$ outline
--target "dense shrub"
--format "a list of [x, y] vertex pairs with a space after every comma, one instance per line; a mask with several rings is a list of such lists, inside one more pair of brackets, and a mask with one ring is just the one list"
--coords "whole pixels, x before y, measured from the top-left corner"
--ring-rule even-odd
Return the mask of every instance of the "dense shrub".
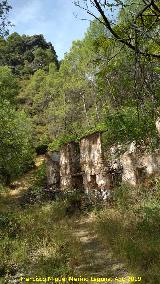
[[20, 201], [21, 206], [28, 206], [28, 204], [42, 203], [47, 200], [52, 199], [47, 190], [46, 170], [46, 168], [45, 163], [43, 163], [38, 169], [35, 175], [33, 184], [29, 187], [27, 191], [21, 196]]
[[138, 142], [144, 141], [150, 139], [150, 146], [158, 146], [157, 142], [158, 140], [157, 132], [156, 131], [155, 122], [152, 115], [152, 110], [150, 106], [146, 106], [146, 108], [142, 111], [137, 112], [137, 109], [134, 107], [124, 107], [117, 110], [115, 110], [110, 113], [106, 113], [106, 127], [107, 131], [103, 134], [103, 140], [104, 144], [111, 145], [114, 143], [126, 143], [131, 142], [134, 140]]

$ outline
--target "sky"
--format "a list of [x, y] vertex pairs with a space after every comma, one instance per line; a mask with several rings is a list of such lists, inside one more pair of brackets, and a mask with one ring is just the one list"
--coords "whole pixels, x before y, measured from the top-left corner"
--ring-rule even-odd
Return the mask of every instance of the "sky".
[[[89, 26], [90, 22], [89, 20], [80, 20], [84, 18], [90, 19], [84, 12], [73, 4], [71, 0], [8, 0], [9, 4], [11, 4], [12, 8], [10, 15], [10, 20], [15, 26], [10, 29], [10, 33], [17, 31], [20, 35], [24, 34], [29, 35], [39, 34], [43, 34], [46, 40], [52, 43], [56, 51], [59, 60], [63, 58], [64, 53], [68, 52], [71, 47], [73, 40], [82, 39], [86, 31]], [[77, 17], [74, 16], [76, 13]]]

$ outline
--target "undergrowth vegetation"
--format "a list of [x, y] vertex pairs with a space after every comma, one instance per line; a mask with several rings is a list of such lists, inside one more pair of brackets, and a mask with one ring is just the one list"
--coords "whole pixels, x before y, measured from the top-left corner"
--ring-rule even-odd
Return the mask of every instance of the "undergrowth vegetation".
[[13, 279], [14, 276], [21, 274], [25, 276], [36, 277], [37, 274], [42, 277], [49, 276], [64, 276], [69, 274], [73, 274], [71, 266], [78, 257], [78, 254], [75, 255], [75, 250], [77, 251], [78, 242], [72, 237], [70, 223], [69, 219], [66, 216], [66, 201], [54, 201], [38, 205], [34, 204], [22, 209], [20, 207], [8, 212], [1, 212], [0, 218], [1, 236], [1, 252], [2, 256], [0, 260], [0, 283], [4, 283], [4, 278], [9, 284], [9, 279]]
[[45, 168], [44, 163], [35, 171], [31, 186], [26, 190], [22, 191], [22, 194], [16, 199], [9, 194], [10, 188], [1, 187], [0, 206], [0, 238], [1, 236], [0, 251], [1, 255], [0, 262], [0, 284], [7, 283], [11, 283], [15, 279], [20, 279], [20, 276], [28, 277], [34, 277], [38, 276], [42, 277], [49, 276], [60, 277], [74, 274], [73, 267], [79, 260], [81, 253], [80, 244], [77, 239], [73, 235], [73, 230], [72, 225], [77, 217], [88, 208], [88, 202], [82, 193], [72, 192], [62, 195], [54, 195], [47, 191]]
[[106, 244], [110, 246], [115, 256], [125, 261], [134, 273], [142, 277], [143, 283], [148, 284], [155, 283], [159, 283], [159, 277], [160, 257], [159, 253], [160, 249], [160, 240], [159, 236], [160, 232], [160, 185], [157, 181], [157, 185], [153, 187], [145, 188], [141, 186], [135, 188], [123, 184], [123, 185], [115, 190], [114, 201], [110, 208], [100, 210], [97, 217], [96, 228], [98, 234]]
[[47, 191], [45, 190], [47, 186], [46, 173], [46, 168], [45, 163], [42, 163], [37, 170], [34, 179], [34, 181], [27, 191], [23, 193], [20, 199], [20, 202], [21, 206], [28, 206], [28, 204], [32, 204], [44, 202], [45, 200], [50, 199], [48, 195], [47, 196]]
[[[43, 164], [37, 170], [33, 184], [28, 192], [32, 199], [24, 199], [24, 204], [15, 201], [11, 204], [11, 199], [5, 200], [6, 197], [2, 196], [0, 200], [0, 227], [1, 245], [0, 249], [2, 257], [0, 259], [0, 283], [13, 283], [9, 281], [16, 276], [20, 278], [21, 275], [34, 277], [38, 276], [42, 277], [55, 275], [55, 277], [63, 276], [74, 275], [76, 266], [81, 263], [81, 255], [83, 251], [80, 243], [73, 233], [74, 229], [74, 222], [81, 218], [83, 214], [90, 212], [96, 212], [96, 217], [92, 223], [94, 229], [103, 243], [107, 253], [109, 247], [116, 259], [125, 263], [135, 276], [141, 276], [144, 284], [159, 283], [159, 278], [160, 256], [159, 257], [160, 243], [159, 235], [160, 231], [160, 182], [151, 180], [144, 186], [133, 187], [123, 184], [114, 190], [113, 200], [108, 204], [97, 203], [91, 204], [89, 197], [88, 200], [84, 193], [71, 192], [66, 195], [56, 196], [53, 201], [52, 198], [45, 199], [43, 191], [46, 185], [45, 174], [45, 168]], [[6, 203], [10, 203], [8, 207]]]

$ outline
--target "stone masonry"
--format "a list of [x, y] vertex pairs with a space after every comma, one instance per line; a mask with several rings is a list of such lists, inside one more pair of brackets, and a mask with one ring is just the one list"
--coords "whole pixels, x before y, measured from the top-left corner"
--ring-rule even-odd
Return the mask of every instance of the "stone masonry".
[[[71, 142], [64, 145], [59, 152], [48, 153], [46, 157], [48, 185], [54, 189], [59, 189], [63, 191], [71, 191], [75, 189], [80, 189], [88, 193], [92, 193], [96, 195], [100, 195], [103, 199], [107, 199], [110, 196], [111, 188], [118, 185], [122, 182], [126, 182], [134, 186], [144, 181], [150, 176], [160, 174], [160, 150], [158, 149], [151, 153], [149, 153], [144, 149], [137, 148], [136, 144], [134, 141], [128, 145], [128, 149], [122, 153], [122, 149], [121, 145], [114, 145], [109, 149], [110, 161], [107, 155], [104, 160], [104, 154], [102, 150], [101, 133], [97, 132], [82, 138], [79, 143], [75, 142]], [[156, 123], [158, 133], [160, 133], [160, 118]]]
[[94, 191], [98, 193], [105, 199], [110, 195], [110, 190], [111, 182], [109, 173], [108, 168], [104, 161], [103, 157], [101, 141], [101, 133], [95, 133], [93, 134], [88, 136], [81, 139], [80, 144], [80, 162], [83, 174], [83, 178], [84, 188], [87, 193]]
[[59, 162], [60, 160], [60, 156], [59, 152], [48, 152], [46, 156], [46, 167], [47, 183], [49, 187], [51, 187], [55, 189], [59, 189], [60, 185], [60, 166]]
[[64, 145], [60, 151], [60, 184], [61, 190], [65, 190], [69, 191], [75, 189], [82, 189], [83, 187], [83, 182], [81, 172], [80, 161], [79, 144], [75, 142], [71, 142], [69, 143]]

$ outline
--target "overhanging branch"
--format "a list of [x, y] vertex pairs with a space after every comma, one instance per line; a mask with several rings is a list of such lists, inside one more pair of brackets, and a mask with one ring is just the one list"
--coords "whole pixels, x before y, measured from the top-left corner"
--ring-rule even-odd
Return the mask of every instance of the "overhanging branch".
[[[136, 49], [136, 47], [126, 40], [122, 38], [121, 37], [111, 26], [110, 22], [109, 21], [101, 7], [99, 2], [97, 0], [93, 0], [95, 4], [95, 6], [98, 11], [102, 17], [104, 22], [101, 21], [106, 27], [114, 37], [116, 39], [120, 42], [124, 44], [130, 48], [131, 49], [135, 51]], [[156, 54], [144, 52], [140, 50], [138, 50], [138, 53], [144, 56], [156, 58], [160, 58], [160, 54]], [[151, 3], [155, 1], [150, 1], [152, 2], [147, 5], [148, 6], [147, 9], [152, 5], [153, 7], [153, 3]], [[93, 16], [97, 19], [93, 13], [92, 16]], [[146, 9], [143, 11], [141, 11], [141, 13], [145, 11]]]

